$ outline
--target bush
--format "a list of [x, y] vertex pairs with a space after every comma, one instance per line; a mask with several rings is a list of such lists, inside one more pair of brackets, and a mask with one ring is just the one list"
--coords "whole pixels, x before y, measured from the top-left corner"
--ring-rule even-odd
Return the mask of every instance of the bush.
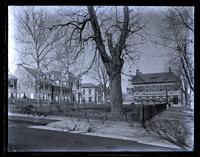
[[32, 105], [28, 105], [23, 108], [22, 109], [22, 113], [26, 114], [30, 114], [33, 113], [33, 109], [36, 108]]
[[186, 140], [188, 136], [188, 132], [186, 127], [178, 120], [160, 120], [156, 121], [153, 121], [146, 124], [146, 127], [148, 131], [154, 133], [158, 135], [162, 138], [184, 149], [188, 147], [189, 147]]

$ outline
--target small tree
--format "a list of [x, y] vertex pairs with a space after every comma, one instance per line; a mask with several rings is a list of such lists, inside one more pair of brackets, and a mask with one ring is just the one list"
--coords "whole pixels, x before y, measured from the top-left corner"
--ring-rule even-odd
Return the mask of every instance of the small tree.
[[169, 9], [163, 20], [164, 25], [162, 30], [161, 35], [162, 42], [156, 42], [169, 50], [170, 50], [170, 59], [169, 63], [173, 66], [178, 76], [182, 82], [181, 85], [183, 93], [184, 92], [186, 103], [185, 105], [189, 106], [189, 101], [187, 101], [189, 98], [191, 94], [189, 93], [194, 92], [194, 49], [193, 51], [194, 43], [194, 24], [193, 9], [189, 7], [181, 7], [177, 8], [173, 8]]
[[19, 14], [15, 16], [16, 21], [17, 23], [16, 28], [17, 26], [17, 31], [16, 36], [15, 38], [18, 43], [18, 46], [17, 51], [21, 52], [23, 64], [38, 68], [37, 69], [36, 88], [37, 101], [38, 100], [40, 99], [40, 88], [41, 72], [51, 64], [55, 59], [52, 52], [54, 51], [56, 45], [55, 43], [59, 41], [62, 37], [64, 35], [59, 31], [61, 30], [53, 31], [49, 31], [48, 27], [51, 23], [52, 26], [52, 15], [51, 15], [43, 9], [37, 9], [33, 7], [28, 7], [25, 9], [20, 10]]

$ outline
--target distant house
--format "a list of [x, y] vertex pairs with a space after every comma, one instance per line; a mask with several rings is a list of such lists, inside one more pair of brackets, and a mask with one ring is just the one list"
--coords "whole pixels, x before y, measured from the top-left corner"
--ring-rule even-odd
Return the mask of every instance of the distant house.
[[18, 80], [16, 76], [10, 73], [8, 73], [8, 95], [9, 99], [11, 97], [17, 97], [17, 80]]
[[[17, 90], [18, 90], [17, 95], [18, 98], [24, 98], [24, 97], [32, 99], [37, 99], [36, 91], [37, 89], [37, 83], [36, 85], [37, 79], [37, 70], [23, 65], [19, 64], [15, 72], [16, 75], [18, 79]], [[40, 81], [39, 85], [40, 91], [39, 99], [47, 100], [51, 100], [51, 94], [52, 84], [50, 80], [46, 77], [45, 73], [41, 72], [40, 77]]]
[[177, 106], [181, 106], [183, 102], [183, 95], [181, 90], [180, 83], [181, 83], [179, 79], [171, 70], [171, 68], [170, 67], [168, 72], [158, 73], [153, 73], [143, 74], [137, 70], [136, 71], [136, 75], [132, 76], [129, 80], [128, 79], [129, 83], [127, 88], [127, 92], [126, 101], [133, 102], [137, 104], [143, 103], [148, 104], [158, 103], [165, 102], [169, 103], [172, 105]]
[[74, 74], [70, 73], [72, 72], [67, 72], [52, 70], [54, 71], [47, 72], [46, 75], [47, 75], [49, 80], [51, 80], [52, 84], [52, 99], [57, 101], [59, 100], [76, 101], [76, 93], [75, 93], [78, 88], [77, 79]]
[[89, 83], [85, 83], [81, 84], [81, 89], [82, 99], [82, 103], [96, 103], [97, 101], [97, 86], [95, 84]]
[[88, 103], [103, 104], [105, 101], [105, 96], [103, 90], [103, 86], [101, 84], [97, 85], [90, 83], [82, 83], [81, 86], [81, 91], [82, 101], [80, 102], [84, 103]]

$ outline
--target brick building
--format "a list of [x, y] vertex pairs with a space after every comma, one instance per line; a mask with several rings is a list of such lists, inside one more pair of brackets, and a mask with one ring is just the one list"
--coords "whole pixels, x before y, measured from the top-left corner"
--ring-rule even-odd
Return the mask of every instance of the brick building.
[[127, 93], [128, 93], [126, 98], [128, 102], [133, 102], [136, 104], [144, 104], [142, 103], [148, 104], [161, 103], [166, 102], [171, 104], [172, 105], [177, 106], [181, 106], [183, 103], [183, 95], [181, 89], [181, 83], [179, 79], [171, 70], [171, 68], [170, 67], [168, 72], [158, 73], [153, 73], [143, 74], [137, 70], [136, 71], [136, 75], [133, 76], [128, 80], [129, 82], [127, 89]]

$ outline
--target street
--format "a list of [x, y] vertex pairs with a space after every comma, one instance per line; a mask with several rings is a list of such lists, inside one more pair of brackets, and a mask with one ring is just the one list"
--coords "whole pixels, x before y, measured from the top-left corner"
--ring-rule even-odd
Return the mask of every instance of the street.
[[50, 151], [66, 151], [64, 152], [71, 151], [126, 151], [179, 151], [176, 149], [168, 148], [149, 145], [145, 144], [141, 144], [134, 141], [121, 140], [117, 139], [108, 138], [92, 136], [72, 133], [53, 131], [44, 130], [29, 128], [27, 127], [34, 124], [29, 124], [24, 122], [8, 121], [8, 151], [10, 152], [17, 151], [15, 152], [38, 151], [43, 151], [41, 152]]

